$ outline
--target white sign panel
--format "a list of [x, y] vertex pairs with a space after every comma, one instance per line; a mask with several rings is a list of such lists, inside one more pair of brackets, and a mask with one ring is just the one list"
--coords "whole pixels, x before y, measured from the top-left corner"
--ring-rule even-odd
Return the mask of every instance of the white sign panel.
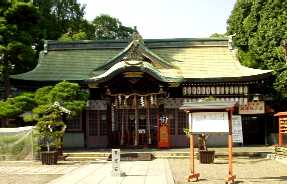
[[120, 149], [112, 149], [112, 176], [121, 176], [120, 167]]
[[239, 115], [233, 115], [232, 118], [232, 130], [233, 142], [236, 143], [242, 143], [243, 145], [243, 138], [242, 125], [241, 116]]
[[204, 132], [229, 132], [228, 117], [228, 113], [226, 112], [194, 112], [196, 113], [192, 113], [192, 132], [199, 132], [197, 133]]

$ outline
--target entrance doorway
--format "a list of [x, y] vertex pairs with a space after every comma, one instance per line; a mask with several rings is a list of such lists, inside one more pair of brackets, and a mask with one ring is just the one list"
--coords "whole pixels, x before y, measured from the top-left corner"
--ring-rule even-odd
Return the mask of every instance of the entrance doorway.
[[[121, 146], [125, 147], [140, 146], [153, 146], [157, 145], [157, 123], [158, 109], [156, 108], [146, 109], [148, 108], [142, 108], [140, 109], [116, 109], [114, 115], [115, 113], [115, 125], [114, 130], [115, 128], [114, 134], [117, 134], [118, 139], [117, 143]], [[137, 128], [135, 127], [137, 123]]]

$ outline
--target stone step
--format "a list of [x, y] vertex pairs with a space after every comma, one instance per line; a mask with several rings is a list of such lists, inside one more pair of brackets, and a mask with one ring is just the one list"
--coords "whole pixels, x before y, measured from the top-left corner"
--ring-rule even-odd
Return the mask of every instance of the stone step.
[[71, 157], [107, 157], [111, 154], [108, 152], [77, 152], [75, 153], [64, 153], [64, 156]]
[[[66, 158], [66, 160], [80, 161], [85, 160], [107, 160], [110, 155], [110, 152], [78, 152], [74, 153], [63, 153]], [[162, 158], [179, 159], [183, 159], [191, 157], [189, 152], [153, 152], [155, 153], [151, 153], [153, 158]], [[266, 157], [269, 152], [234, 152], [233, 155], [235, 157]], [[215, 158], [225, 158], [229, 155], [226, 153], [215, 153]], [[132, 152], [130, 153], [145, 154], [149, 152], [147, 152]], [[197, 156], [198, 152], [195, 152], [195, 156]], [[127, 154], [127, 152], [123, 152], [122, 154]]]
[[85, 156], [83, 157], [66, 157], [65, 160], [68, 161], [88, 161], [103, 160], [107, 160], [107, 157], [89, 157]]

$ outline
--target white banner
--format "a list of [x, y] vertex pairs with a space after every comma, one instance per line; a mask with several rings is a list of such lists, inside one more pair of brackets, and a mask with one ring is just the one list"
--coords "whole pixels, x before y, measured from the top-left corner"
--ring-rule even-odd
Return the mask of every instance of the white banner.
[[228, 115], [228, 113], [226, 112], [194, 112], [196, 113], [192, 113], [192, 132], [198, 132], [196, 133], [207, 132], [229, 132]]
[[242, 124], [241, 115], [233, 115], [232, 118], [232, 130], [233, 142], [236, 143], [242, 143], [243, 145], [243, 139]]

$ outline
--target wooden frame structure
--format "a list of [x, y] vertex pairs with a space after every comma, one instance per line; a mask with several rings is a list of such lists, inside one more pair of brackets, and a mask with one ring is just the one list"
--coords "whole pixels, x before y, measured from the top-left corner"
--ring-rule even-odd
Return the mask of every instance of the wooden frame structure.
[[275, 116], [279, 117], [278, 123], [279, 123], [278, 141], [278, 145], [281, 146], [285, 145], [284, 144], [283, 137], [285, 135], [287, 135], [287, 112], [278, 112], [278, 113], [273, 116]]
[[192, 132], [192, 112], [227, 112], [228, 114], [228, 123], [229, 127], [228, 132], [228, 174], [225, 180], [226, 183], [230, 183], [228, 182], [234, 183], [234, 181], [236, 177], [233, 173], [232, 159], [232, 114], [234, 110], [235, 103], [229, 102], [211, 102], [193, 103], [189, 102], [191, 103], [184, 103], [180, 108], [180, 109], [185, 111], [189, 114], [190, 142], [190, 173], [187, 177], [188, 182], [192, 181], [194, 178], [196, 182], [197, 180], [198, 182], [200, 174], [195, 171], [194, 152], [194, 135]]

